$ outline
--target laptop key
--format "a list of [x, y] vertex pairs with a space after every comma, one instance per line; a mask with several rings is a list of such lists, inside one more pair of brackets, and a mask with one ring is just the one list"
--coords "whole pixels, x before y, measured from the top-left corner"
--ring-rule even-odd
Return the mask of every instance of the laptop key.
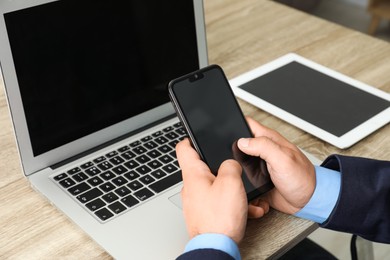
[[177, 139], [176, 140], [169, 142], [169, 145], [173, 148], [175, 148], [177, 144], [177, 143], [181, 142]]
[[90, 185], [95, 186], [99, 185], [103, 183], [103, 180], [96, 176], [92, 178], [87, 181]]
[[149, 141], [153, 138], [151, 136], [147, 136], [143, 138], [140, 140], [143, 142], [145, 142]]
[[95, 176], [97, 174], [101, 173], [101, 172], [98, 168], [94, 167], [92, 167], [87, 169], [86, 168], [85, 173], [86, 173], [90, 176]]
[[131, 195], [129, 195], [121, 199], [121, 202], [125, 204], [126, 206], [130, 208], [139, 203], [140, 202]]
[[169, 153], [169, 155], [176, 159], [176, 150], [173, 150], [173, 151]]
[[164, 132], [169, 132], [173, 130], [173, 128], [174, 127], [170, 126], [163, 129]]
[[85, 183], [81, 183], [68, 189], [68, 190], [71, 194], [75, 196], [84, 192], [90, 189], [91, 188], [88, 184], [84, 182]]
[[152, 149], [158, 146], [155, 142], [151, 141], [149, 142], [144, 144], [145, 147], [149, 149]]
[[87, 162], [83, 164], [80, 166], [83, 170], [84, 169], [88, 168], [94, 165], [93, 164], [92, 162]]
[[114, 157], [109, 160], [112, 164], [117, 165], [122, 164], [124, 161], [124, 159], [119, 156], [116, 156]]
[[173, 150], [172, 149], [172, 148], [167, 145], [164, 145], [160, 147], [159, 146], [158, 150], [163, 153], [167, 153]]
[[160, 169], [157, 170], [151, 173], [151, 175], [158, 179], [159, 179], [167, 175], [167, 174]]
[[171, 173], [177, 170], [177, 167], [171, 164], [167, 164], [169, 165], [165, 165], [164, 167], [161, 168], [168, 173]]
[[129, 160], [135, 157], [136, 155], [130, 151], [128, 151], [121, 154], [121, 155], [125, 160]]
[[129, 161], [123, 164], [126, 166], [126, 167], [130, 169], [130, 170], [135, 168], [139, 166], [139, 162], [138, 164], [135, 160], [130, 160], [132, 161]]
[[130, 143], [130, 147], [134, 147], [133, 148], [141, 144], [141, 142], [137, 140], [138, 141], [133, 141], [135, 142]]
[[153, 158], [156, 158], [160, 156], [161, 155], [162, 155], [159, 151], [155, 150], [153, 150], [149, 152], [148, 151], [147, 155]]
[[63, 188], [68, 188], [76, 184], [76, 182], [69, 178], [67, 178], [59, 182], [61, 186], [65, 187]]
[[158, 193], [163, 191], [168, 188], [182, 181], [182, 175], [180, 170], [176, 172], [163, 179], [160, 180], [150, 185], [149, 188], [151, 188], [154, 192]]
[[134, 193], [134, 194], [139, 200], [143, 201], [153, 196], [155, 194], [149, 190], [150, 189], [144, 188], [140, 190]]
[[118, 187], [123, 185], [128, 182], [126, 179], [121, 176], [120, 176], [116, 178], [111, 180], [114, 184], [118, 186]]
[[127, 172], [128, 171], [124, 166], [120, 165], [112, 169], [113, 172], [119, 175]]
[[180, 168], [179, 164], [177, 160], [176, 160], [172, 163], [178, 168]]
[[73, 176], [73, 179], [77, 181], [78, 182], [84, 181], [84, 180], [88, 179], [88, 176], [86, 175], [82, 172], [78, 173]]
[[104, 192], [108, 192], [116, 188], [116, 186], [109, 182], [107, 182], [103, 184], [98, 187], [104, 191]]
[[179, 123], [175, 123], [173, 126], [176, 128], [178, 128], [182, 126], [181, 122], [177, 122]]
[[107, 152], [106, 157], [111, 158], [117, 155], [119, 153], [116, 151], [112, 151], [108, 153]]
[[169, 163], [169, 162], [173, 161], [173, 158], [166, 154], [158, 158], [158, 160], [165, 164]]
[[115, 194], [113, 192], [109, 192], [111, 193], [108, 193], [103, 196], [102, 195], [103, 200], [107, 202], [107, 203], [111, 203], [120, 198]]
[[158, 143], [162, 145], [163, 144], [167, 143], [168, 141], [169, 140], [162, 136], [157, 138], [154, 140]]
[[148, 156], [144, 155], [141, 155], [136, 158], [136, 159], [139, 163], [143, 164], [151, 160]]
[[128, 151], [130, 148], [129, 146], [124, 146], [120, 148], [117, 150], [121, 153]]
[[123, 204], [118, 201], [108, 206], [109, 210], [110, 208], [114, 213], [118, 214], [124, 211], [125, 209], [126, 211], [126, 207]]
[[114, 216], [114, 214], [107, 209], [106, 208], [102, 208], [104, 209], [101, 209], [95, 212], [95, 215], [99, 217], [100, 219], [104, 221]]
[[131, 193], [131, 191], [127, 188], [124, 186], [122, 187], [121, 187], [116, 190], [115, 189], [115, 193], [122, 197], [127, 195]]
[[143, 187], [143, 185], [138, 181], [136, 180], [132, 182], [127, 185], [128, 187], [134, 191], [135, 191]]
[[128, 179], [131, 180], [133, 180], [139, 177], [140, 175], [134, 171], [130, 171], [132, 172], [129, 172], [123, 175]]
[[163, 134], [163, 132], [162, 131], [158, 131], [152, 134], [153, 137], [157, 137]]
[[93, 189], [88, 191], [76, 197], [80, 202], [85, 203], [90, 201], [98, 197], [104, 193], [97, 188], [95, 188]]
[[143, 175], [150, 172], [151, 170], [148, 166], [144, 165], [141, 166], [136, 169], [137, 172]]
[[67, 173], [72, 175], [81, 171], [82, 170], [78, 167], [76, 167], [72, 169], [67, 171]]
[[97, 164], [102, 162], [106, 160], [107, 159], [103, 156], [101, 156], [97, 158], [92, 161]]
[[92, 211], [94, 211], [100, 208], [101, 208], [106, 205], [106, 203], [100, 199], [99, 198], [97, 199], [92, 201], [86, 204], [86, 207]]
[[147, 185], [155, 181], [156, 180], [152, 177], [148, 175], [144, 175], [146, 176], [141, 177], [139, 180], [146, 185]]
[[97, 165], [98, 168], [104, 171], [105, 170], [107, 170], [113, 167], [111, 163], [107, 161], [104, 161]]
[[107, 171], [105, 172], [101, 174], [100, 173], [100, 177], [101, 177], [105, 180], [109, 180], [115, 177], [116, 177], [116, 175], [110, 171]]
[[168, 133], [164, 136], [171, 140], [173, 140], [179, 137], [176, 133], [172, 132]]
[[66, 173], [62, 173], [54, 177], [54, 180], [59, 181], [67, 177], [67, 174]]
[[146, 148], [142, 147], [143, 146], [139, 146], [133, 149], [133, 151], [137, 154], [139, 155], [145, 153], [147, 151]]
[[182, 127], [177, 129], [176, 128], [175, 132], [182, 136], [187, 136], [187, 133], [184, 127]]
[[153, 169], [156, 169], [162, 166], [162, 163], [156, 160], [152, 160], [154, 161], [149, 162], [147, 165]]

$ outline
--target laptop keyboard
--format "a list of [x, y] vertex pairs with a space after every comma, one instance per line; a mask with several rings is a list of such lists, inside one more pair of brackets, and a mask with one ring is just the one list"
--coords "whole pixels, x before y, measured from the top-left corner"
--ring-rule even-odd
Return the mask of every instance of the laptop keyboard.
[[52, 177], [54, 181], [64, 189], [92, 214], [102, 221], [105, 222], [143, 202], [174, 185], [182, 181], [181, 172], [176, 158], [175, 145], [187, 135], [185, 130], [179, 122], [152, 134], [82, 164]]

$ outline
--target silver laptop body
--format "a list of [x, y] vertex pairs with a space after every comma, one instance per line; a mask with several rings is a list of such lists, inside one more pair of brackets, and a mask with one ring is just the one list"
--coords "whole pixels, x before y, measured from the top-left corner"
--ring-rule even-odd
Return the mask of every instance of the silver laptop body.
[[[116, 259], [173, 259], [181, 253], [188, 239], [179, 203], [180, 182], [159, 192], [154, 192], [150, 198], [138, 201], [136, 205], [118, 213], [107, 207], [111, 217], [106, 220], [96, 216], [95, 211], [86, 209], [80, 196], [70, 195], [66, 186], [60, 185], [55, 179], [63, 173], [74, 182], [75, 178], [67, 172], [114, 152], [120, 154], [123, 149], [132, 149], [138, 142], [158, 132], [178, 124], [166, 92], [166, 84], [169, 80], [207, 65], [207, 54], [203, 7], [202, 0], [186, 1], [90, 1], [13, 0], [0, 2], [0, 57], [2, 72], [24, 175], [31, 181], [32, 185]], [[103, 170], [96, 176], [103, 176]], [[71, 189], [77, 195], [78, 189]], [[131, 194], [137, 193], [129, 189]]]

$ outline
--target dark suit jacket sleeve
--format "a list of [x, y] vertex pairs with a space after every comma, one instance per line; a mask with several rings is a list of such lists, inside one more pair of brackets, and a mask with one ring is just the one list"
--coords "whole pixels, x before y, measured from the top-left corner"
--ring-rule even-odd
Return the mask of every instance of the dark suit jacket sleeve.
[[390, 161], [381, 161], [361, 158], [334, 155], [326, 159], [322, 165], [327, 168], [340, 171], [341, 173], [341, 186], [340, 195], [334, 209], [328, 219], [320, 226], [330, 229], [345, 232], [352, 233], [372, 241], [390, 243]]
[[234, 260], [234, 258], [228, 254], [222, 251], [213, 249], [200, 249], [191, 251], [188, 252], [183, 254], [176, 259], [179, 260], [196, 260], [200, 259], [205, 260]]

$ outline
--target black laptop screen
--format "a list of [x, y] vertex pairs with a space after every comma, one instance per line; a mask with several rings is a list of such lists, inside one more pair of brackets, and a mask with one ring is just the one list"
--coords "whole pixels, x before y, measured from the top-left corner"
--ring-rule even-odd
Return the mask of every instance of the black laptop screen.
[[84, 0], [82, 1], [59, 1], [5, 14], [5, 20], [32, 145], [34, 156], [38, 155], [143, 112], [168, 102], [168, 96], [166, 92], [166, 85], [169, 80], [199, 68], [193, 1], [174, 0], [166, 1], [155, 0], [139, 1], [128, 1]]

